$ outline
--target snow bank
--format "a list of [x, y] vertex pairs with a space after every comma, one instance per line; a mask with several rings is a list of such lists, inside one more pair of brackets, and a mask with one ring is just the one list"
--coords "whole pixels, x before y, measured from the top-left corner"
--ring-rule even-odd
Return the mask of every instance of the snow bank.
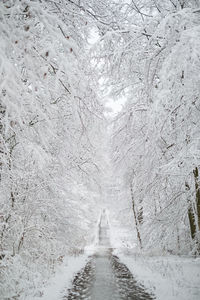
[[62, 299], [65, 294], [66, 297], [67, 291], [72, 285], [72, 281], [76, 273], [82, 269], [84, 267], [88, 260], [88, 255], [85, 254], [80, 256], [74, 257], [66, 257], [66, 258], [63, 263], [57, 270], [56, 274], [49, 280], [47, 285], [43, 289], [40, 293], [43, 296], [37, 296], [28, 299], [31, 300], [57, 300]]
[[173, 256], [163, 257], [159, 256], [155, 257], [135, 255], [128, 256], [121, 253], [115, 251], [115, 253], [120, 259], [130, 270], [136, 279], [144, 285], [144, 286], [155, 294], [157, 300], [189, 300], [187, 299], [196, 300], [200, 299], [200, 258], [182, 257]]

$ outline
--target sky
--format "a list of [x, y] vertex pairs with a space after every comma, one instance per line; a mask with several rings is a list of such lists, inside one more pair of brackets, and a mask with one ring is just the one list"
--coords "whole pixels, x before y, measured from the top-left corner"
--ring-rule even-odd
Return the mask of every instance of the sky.
[[107, 98], [105, 102], [105, 106], [107, 110], [105, 113], [105, 115], [110, 117], [114, 117], [120, 112], [123, 107], [124, 103], [125, 105], [126, 99], [124, 98], [122, 98], [115, 100], [112, 98]]
[[[106, 117], [111, 117], [111, 118], [116, 116], [121, 110], [126, 101], [127, 100], [123, 97], [116, 100], [114, 99], [109, 96], [108, 96], [104, 98], [104, 104], [106, 109], [105, 114]], [[88, 40], [91, 48], [98, 40], [100, 38], [98, 32], [96, 28], [95, 28], [91, 30], [90, 36]]]

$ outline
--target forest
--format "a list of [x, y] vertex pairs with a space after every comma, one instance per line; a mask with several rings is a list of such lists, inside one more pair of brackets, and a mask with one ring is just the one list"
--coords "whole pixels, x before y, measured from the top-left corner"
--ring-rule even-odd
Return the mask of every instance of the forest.
[[[124, 253], [133, 253], [139, 257], [177, 257], [199, 261], [200, 249], [200, 0], [25, 0], [1, 0], [0, 5], [0, 300], [32, 300], [42, 296], [41, 290], [63, 263], [85, 255], [85, 249], [92, 249], [97, 242], [98, 227], [106, 211], [110, 230], [111, 245]], [[200, 289], [196, 297], [190, 299], [199, 299]]]

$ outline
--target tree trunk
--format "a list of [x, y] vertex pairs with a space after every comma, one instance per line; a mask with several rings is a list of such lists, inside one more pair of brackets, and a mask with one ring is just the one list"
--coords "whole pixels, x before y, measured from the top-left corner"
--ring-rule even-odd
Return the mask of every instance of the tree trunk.
[[[195, 220], [194, 211], [192, 207], [192, 204], [189, 198], [188, 200], [188, 217], [189, 221], [190, 229], [191, 238], [194, 239], [196, 235], [196, 225]], [[187, 191], [190, 190], [190, 187], [188, 183], [186, 181], [185, 184], [185, 188]]]
[[191, 203], [188, 209], [188, 215], [190, 227], [190, 230], [192, 239], [194, 239], [196, 234], [196, 227], [194, 214], [193, 210], [191, 206]]
[[136, 229], [137, 233], [138, 243], [139, 241], [140, 248], [142, 248], [142, 244], [141, 237], [139, 229], [139, 224], [135, 208], [135, 204], [133, 192], [133, 187], [131, 182], [130, 187], [131, 194], [132, 206], [134, 216]]
[[180, 254], [181, 247], [180, 244], [180, 239], [179, 230], [178, 226], [176, 227], [177, 231], [177, 245], [178, 253]]
[[195, 185], [196, 199], [197, 216], [198, 228], [199, 232], [200, 230], [200, 193], [199, 174], [197, 166], [193, 171], [195, 181]]
[[140, 205], [138, 213], [138, 218], [139, 224], [142, 224], [143, 222], [143, 210], [142, 201], [140, 198], [139, 205]]

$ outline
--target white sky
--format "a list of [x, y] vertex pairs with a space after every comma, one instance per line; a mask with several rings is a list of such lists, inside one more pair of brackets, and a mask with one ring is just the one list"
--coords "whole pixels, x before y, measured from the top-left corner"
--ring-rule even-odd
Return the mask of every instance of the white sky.
[[105, 102], [105, 107], [109, 109], [108, 110], [105, 114], [106, 116], [113, 117], [117, 115], [121, 110], [126, 101], [126, 99], [124, 98], [119, 99], [115, 101], [114, 99], [110, 98]]
[[[104, 99], [104, 103], [105, 107], [107, 110], [105, 113], [105, 116], [112, 117], [116, 116], [121, 110], [123, 106], [123, 105], [126, 101], [126, 99], [124, 98], [120, 98], [122, 99], [115, 100], [109, 97], [107, 98], [109, 99]], [[95, 28], [91, 30], [89, 39], [88, 40], [88, 41], [91, 46], [95, 44], [98, 40], [100, 38], [98, 32], [96, 28]]]

